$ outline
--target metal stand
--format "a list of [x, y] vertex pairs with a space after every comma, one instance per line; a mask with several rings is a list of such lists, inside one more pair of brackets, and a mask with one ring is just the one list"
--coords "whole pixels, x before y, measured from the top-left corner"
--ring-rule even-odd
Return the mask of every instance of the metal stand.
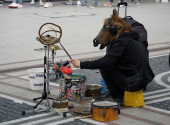
[[[34, 98], [33, 101], [36, 101], [37, 99], [41, 99], [34, 107], [35, 110], [39, 104], [45, 99], [47, 100], [46, 103], [46, 109], [48, 112], [50, 108], [52, 108], [49, 102], [49, 99], [54, 100], [56, 99], [49, 97], [50, 92], [49, 89], [49, 44], [48, 46], [44, 46], [45, 48], [44, 64], [44, 90], [42, 94], [42, 97]], [[47, 58], [46, 55], [46, 47], [47, 49], [48, 54], [47, 52]], [[47, 86], [47, 91], [46, 89]]]

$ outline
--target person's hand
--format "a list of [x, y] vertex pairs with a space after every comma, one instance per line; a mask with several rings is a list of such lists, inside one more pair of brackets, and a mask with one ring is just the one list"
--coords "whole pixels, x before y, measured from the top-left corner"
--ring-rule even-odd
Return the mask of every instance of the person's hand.
[[80, 61], [76, 59], [72, 59], [71, 62], [72, 63], [74, 67], [80, 68]]

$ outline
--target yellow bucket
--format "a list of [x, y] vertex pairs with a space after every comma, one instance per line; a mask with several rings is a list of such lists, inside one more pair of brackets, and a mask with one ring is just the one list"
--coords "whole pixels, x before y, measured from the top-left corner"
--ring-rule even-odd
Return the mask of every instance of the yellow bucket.
[[144, 106], [145, 105], [143, 97], [143, 90], [138, 90], [140, 91], [133, 92], [125, 91], [124, 94], [124, 100], [123, 104], [126, 106], [139, 107]]

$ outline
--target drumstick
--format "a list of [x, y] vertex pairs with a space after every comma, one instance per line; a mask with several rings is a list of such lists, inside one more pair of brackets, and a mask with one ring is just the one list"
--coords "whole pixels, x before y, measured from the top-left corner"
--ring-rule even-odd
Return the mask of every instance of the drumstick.
[[92, 117], [92, 115], [88, 115], [90, 116], [86, 116], [73, 119], [75, 120], [79, 120], [80, 119]]

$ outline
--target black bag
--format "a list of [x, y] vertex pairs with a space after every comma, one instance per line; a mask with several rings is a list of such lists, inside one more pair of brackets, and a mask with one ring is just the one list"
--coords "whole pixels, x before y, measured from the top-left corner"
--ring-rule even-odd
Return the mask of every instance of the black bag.
[[142, 82], [142, 78], [140, 74], [136, 74], [136, 75], [131, 76], [124, 79], [125, 89], [127, 91], [131, 91], [131, 92], [140, 90], [141, 88]]
[[120, 5], [125, 5], [125, 14], [124, 18], [123, 18], [126, 23], [130, 25], [131, 25], [132, 29], [137, 32], [138, 32], [141, 38], [139, 39], [140, 43], [141, 41], [143, 45], [147, 48], [148, 46], [147, 35], [147, 31], [142, 23], [140, 23], [132, 18], [131, 16], [127, 16], [127, 9], [128, 3], [126, 2], [121, 2], [117, 4], [118, 10], [118, 16], [119, 14]]
[[143, 65], [143, 56], [144, 56], [142, 47], [140, 43], [138, 42], [141, 48], [142, 52], [142, 60], [141, 67], [138, 73], [132, 76], [126, 78], [125, 77], [123, 81], [125, 85], [125, 90], [133, 92], [133, 91], [137, 91], [141, 89], [142, 84], [143, 80], [142, 75], [141, 75], [143, 71], [142, 67]]
[[135, 20], [130, 16], [126, 16], [124, 19], [124, 20], [127, 24], [131, 25], [132, 29], [137, 32], [138, 32], [141, 38], [139, 40], [147, 49], [148, 45], [147, 36], [147, 31], [143, 25], [144, 24], [142, 24]]

